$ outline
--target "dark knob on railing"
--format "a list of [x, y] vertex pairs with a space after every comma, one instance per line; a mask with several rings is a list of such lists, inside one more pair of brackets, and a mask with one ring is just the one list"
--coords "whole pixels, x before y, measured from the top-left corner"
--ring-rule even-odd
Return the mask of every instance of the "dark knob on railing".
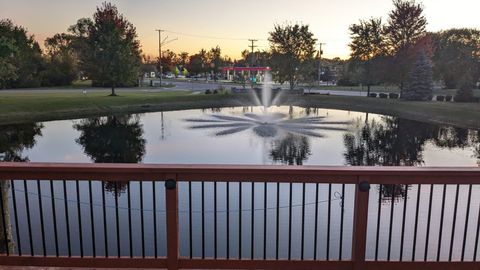
[[370, 186], [369, 182], [365, 181], [361, 182], [360, 182], [358, 186], [360, 191], [364, 192], [368, 192], [370, 190]]
[[169, 179], [165, 181], [165, 187], [167, 190], [171, 190], [176, 188], [176, 180], [172, 179]]

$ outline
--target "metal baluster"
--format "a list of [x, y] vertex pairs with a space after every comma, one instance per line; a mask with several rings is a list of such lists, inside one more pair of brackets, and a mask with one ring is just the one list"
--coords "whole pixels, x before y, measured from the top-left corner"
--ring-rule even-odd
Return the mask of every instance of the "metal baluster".
[[417, 199], [415, 217], [414, 234], [413, 238], [412, 257], [412, 261], [415, 261], [416, 253], [416, 243], [418, 231], [418, 220], [419, 212], [420, 200], [421, 190], [421, 186], [419, 183], [417, 193]]
[[439, 236], [439, 240], [437, 254], [437, 261], [440, 261], [441, 250], [442, 242], [443, 228], [444, 222], [445, 206], [446, 196], [447, 184], [443, 185], [443, 194], [442, 198], [441, 215], [440, 219]]
[[117, 253], [117, 257], [120, 258], [121, 256], [120, 236], [119, 216], [118, 197], [119, 196], [118, 189], [118, 184], [116, 180], [114, 183], [114, 197], [115, 209], [116, 229], [116, 233]]
[[470, 210], [471, 202], [472, 188], [472, 184], [470, 184], [469, 187], [468, 192], [467, 207], [466, 212], [466, 216], [464, 232], [462, 250], [461, 261], [463, 262], [465, 258], [466, 245], [469, 220]]
[[29, 203], [28, 189], [26, 180], [23, 180], [24, 188], [25, 201], [26, 205], [27, 218], [27, 222], [29, 238], [30, 252], [31, 256], [34, 256], [33, 241], [31, 223], [31, 219]]
[[107, 223], [106, 214], [106, 208], [105, 187], [105, 183], [102, 183], [102, 197], [103, 215], [104, 234], [105, 256], [105, 257], [109, 258], [108, 237]]
[[81, 208], [81, 204], [79, 186], [79, 180], [76, 180], [76, 186], [77, 204], [78, 221], [79, 225], [79, 233], [80, 251], [80, 257], [84, 258], [83, 257], [84, 255], [83, 246], [83, 231], [82, 227]]
[[18, 213], [16, 200], [15, 187], [15, 181], [11, 179], [12, 193], [13, 207], [15, 224], [16, 236], [17, 239], [18, 253], [19, 256], [22, 256], [22, 252], [20, 234], [19, 230]]
[[129, 250], [130, 258], [133, 258], [133, 239], [132, 232], [133, 234], [132, 225], [132, 215], [131, 196], [131, 183], [129, 180], [128, 184], [127, 189], [128, 187], [127, 193], [128, 215], [129, 233]]
[[392, 186], [392, 192], [391, 207], [390, 216], [389, 233], [388, 248], [387, 261], [390, 261], [391, 255], [391, 245], [392, 241], [393, 223], [394, 214], [395, 198], [395, 194], [396, 186], [394, 183]]
[[408, 185], [405, 185], [405, 195], [403, 209], [402, 227], [401, 232], [401, 237], [400, 256], [400, 261], [403, 261], [404, 244], [405, 240], [405, 233], [406, 215], [407, 210], [408, 192]]
[[455, 201], [453, 219], [452, 230], [450, 246], [449, 258], [449, 262], [453, 261], [452, 260], [453, 252], [453, 247], [455, 235], [456, 222], [457, 216], [458, 205], [459, 189], [459, 185], [456, 185], [456, 190]]
[[43, 256], [46, 256], [46, 246], [45, 231], [44, 220], [43, 209], [42, 194], [41, 189], [40, 180], [36, 180], [37, 182], [38, 196], [39, 210], [40, 222], [40, 226], [42, 238], [42, 244]]
[[90, 217], [91, 231], [92, 243], [92, 247], [93, 257], [96, 257], [96, 244], [95, 233], [94, 218], [93, 201], [92, 182], [91, 180], [88, 181], [89, 189], [89, 193], [90, 211]]
[[380, 184], [379, 189], [378, 207], [377, 218], [377, 228], [376, 235], [375, 254], [375, 261], [379, 260], [378, 259], [379, 247], [379, 239], [381, 220], [381, 214], [382, 198], [382, 194], [383, 186], [384, 185]]
[[431, 184], [430, 187], [430, 193], [429, 202], [428, 215], [427, 226], [426, 239], [425, 246], [424, 261], [427, 261], [428, 253], [429, 240], [431, 220], [432, 213], [431, 208], [432, 210], [433, 194], [433, 184]]
[[67, 181], [63, 180], [64, 202], [66, 222], [67, 241], [68, 251], [68, 255], [70, 258], [72, 254], [71, 249], [71, 240], [70, 233], [69, 214], [68, 206], [67, 189], [66, 182]]

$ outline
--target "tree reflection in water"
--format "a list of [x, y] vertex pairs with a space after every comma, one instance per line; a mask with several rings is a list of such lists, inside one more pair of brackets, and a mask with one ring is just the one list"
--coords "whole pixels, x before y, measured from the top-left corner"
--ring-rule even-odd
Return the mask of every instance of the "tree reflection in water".
[[[301, 165], [308, 159], [311, 154], [309, 137], [321, 138], [325, 136], [321, 131], [346, 131], [345, 126], [351, 122], [343, 121], [329, 121], [323, 116], [308, 117], [308, 116], [301, 117], [293, 114], [293, 107], [289, 106], [289, 114], [277, 113], [273, 112], [256, 114], [249, 111], [248, 107], [243, 107], [243, 115], [224, 115], [216, 114], [210, 115], [206, 118], [193, 118], [185, 119], [185, 121], [191, 123], [190, 129], [203, 130], [214, 130], [213, 136], [224, 136], [239, 133], [244, 131], [251, 130], [256, 136], [267, 139], [271, 142], [270, 158], [275, 162], [279, 162], [290, 165]], [[310, 108], [307, 114], [311, 113]]]
[[[23, 152], [27, 149], [33, 148], [36, 145], [36, 136], [42, 136], [41, 131], [44, 125], [37, 123], [31, 123], [27, 124], [9, 125], [0, 126], [0, 161], [5, 162], [26, 162], [30, 160], [27, 156], [23, 156]], [[0, 208], [2, 208], [0, 211], [0, 253], [6, 253], [7, 249], [11, 252], [13, 250], [12, 233], [8, 204], [8, 196], [10, 188], [8, 181], [0, 181]]]
[[[419, 166], [424, 164], [423, 155], [424, 147], [427, 142], [430, 142], [441, 148], [460, 148], [471, 147], [477, 149], [476, 155], [480, 160], [479, 149], [480, 145], [479, 132], [465, 129], [449, 127], [445, 127], [409, 120], [392, 117], [384, 117], [381, 122], [373, 120], [369, 122], [363, 123], [360, 120], [355, 123], [355, 128], [353, 132], [344, 135], [344, 142], [346, 150], [344, 154], [345, 160], [348, 165], [357, 166]], [[384, 186], [381, 190], [383, 200], [390, 200], [393, 196], [399, 198], [404, 198], [409, 186], [402, 185], [390, 186]]]
[[271, 157], [273, 161], [280, 162], [287, 165], [303, 165], [304, 161], [308, 159], [311, 154], [310, 145], [309, 139], [307, 137], [291, 133], [278, 140], [273, 141], [271, 145], [270, 157]]
[[[96, 163], [136, 163], [141, 162], [145, 154], [145, 146], [146, 142], [143, 138], [143, 128], [140, 122], [138, 115], [127, 115], [123, 116], [112, 116], [92, 118], [83, 120], [73, 126], [81, 133], [80, 137], [75, 141], [83, 147], [85, 153]], [[119, 182], [115, 189], [115, 182], [104, 182], [105, 189], [117, 195], [121, 195], [126, 189], [128, 183]]]
[[9, 162], [24, 162], [29, 161], [28, 157], [23, 157], [23, 151], [34, 147], [36, 143], [36, 136], [42, 136], [41, 132], [43, 125], [39, 123], [30, 123], [28, 124], [8, 125], [0, 126], [0, 161]]

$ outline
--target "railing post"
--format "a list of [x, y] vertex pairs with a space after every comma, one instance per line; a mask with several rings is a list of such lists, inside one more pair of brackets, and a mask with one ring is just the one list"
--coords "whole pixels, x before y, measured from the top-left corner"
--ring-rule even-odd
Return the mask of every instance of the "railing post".
[[357, 270], [361, 270], [365, 269], [366, 237], [367, 239], [368, 208], [369, 196], [370, 185], [367, 178], [360, 178], [359, 176], [358, 181], [356, 188], [355, 196], [353, 238], [352, 257], [353, 265], [353, 269]]
[[179, 237], [178, 214], [178, 199], [177, 176], [175, 175], [168, 175], [165, 182], [166, 202], [166, 209], [167, 243], [167, 266], [168, 270], [178, 270], [179, 246]]

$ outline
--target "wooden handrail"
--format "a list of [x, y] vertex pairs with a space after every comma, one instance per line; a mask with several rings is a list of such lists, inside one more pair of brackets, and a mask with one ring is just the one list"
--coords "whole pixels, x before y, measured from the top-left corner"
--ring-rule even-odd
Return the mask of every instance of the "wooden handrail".
[[357, 183], [357, 177], [369, 177], [371, 184], [480, 184], [480, 168], [474, 167], [363, 167], [319, 166], [275, 166], [253, 165], [179, 165], [127, 164], [87, 164], [65, 163], [0, 163], [0, 179], [10, 179], [14, 178], [23, 179], [76, 180], [105, 180], [118, 181], [165, 180], [168, 174], [176, 174], [179, 180], [198, 181], [208, 180], [212, 181], [257, 182], [276, 181], [282, 182], [335, 183], [353, 184]]

